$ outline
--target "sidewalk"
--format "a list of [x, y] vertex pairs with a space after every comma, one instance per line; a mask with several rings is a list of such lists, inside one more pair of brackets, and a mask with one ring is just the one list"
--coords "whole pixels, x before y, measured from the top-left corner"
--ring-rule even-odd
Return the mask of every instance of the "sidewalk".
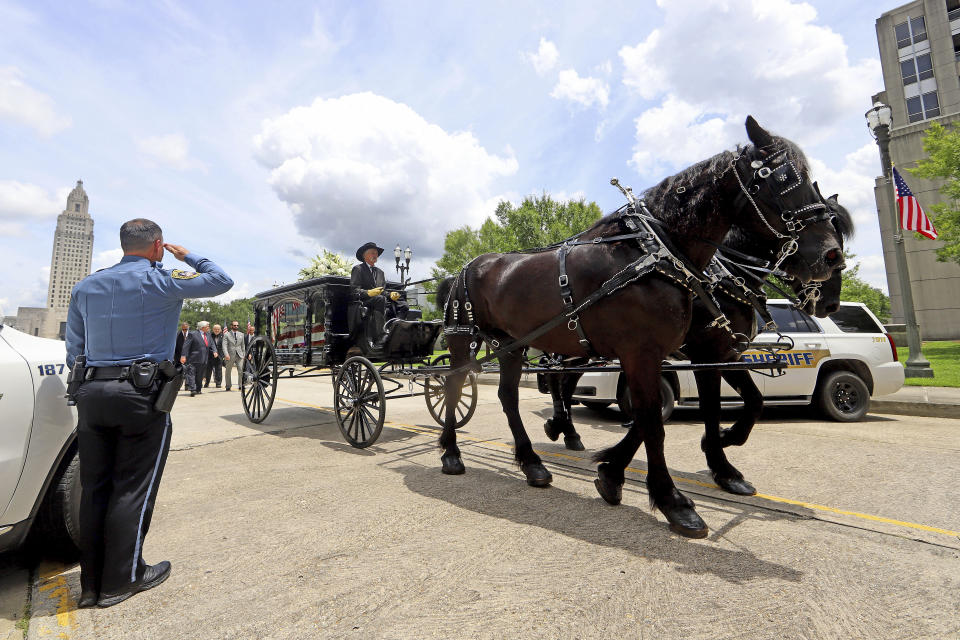
[[905, 386], [895, 393], [883, 396], [877, 396], [872, 399], [870, 411], [876, 413], [952, 418], [960, 418], [960, 388], [916, 386]]

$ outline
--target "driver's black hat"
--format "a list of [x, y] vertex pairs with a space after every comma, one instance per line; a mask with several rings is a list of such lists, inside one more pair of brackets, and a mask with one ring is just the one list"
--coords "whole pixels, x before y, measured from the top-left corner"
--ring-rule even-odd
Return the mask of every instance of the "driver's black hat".
[[378, 250], [378, 256], [384, 252], [384, 248], [378, 246], [373, 242], [368, 242], [363, 245], [357, 250], [356, 255], [358, 261], [362, 262], [364, 261], [363, 256], [367, 250], [372, 248]]

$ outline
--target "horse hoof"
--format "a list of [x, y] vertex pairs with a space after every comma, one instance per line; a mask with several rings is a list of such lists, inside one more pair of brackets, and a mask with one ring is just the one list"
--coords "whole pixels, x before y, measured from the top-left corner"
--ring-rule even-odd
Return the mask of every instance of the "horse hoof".
[[562, 431], [559, 427], [554, 425], [554, 421], [551, 419], [547, 419], [544, 424], [544, 431], [548, 438], [552, 441], [557, 441]]
[[621, 427], [628, 430], [632, 428], [633, 426], [633, 420], [629, 420], [621, 424]]
[[714, 476], [714, 479], [720, 488], [729, 493], [737, 495], [750, 496], [755, 495], [757, 492], [755, 487], [743, 478], [727, 478]]
[[582, 443], [580, 436], [565, 436], [564, 439], [565, 445], [568, 450], [579, 451], [583, 451], [586, 449]]
[[616, 506], [620, 504], [622, 500], [622, 489], [623, 481], [617, 482], [612, 479], [605, 468], [605, 465], [601, 465], [598, 469], [598, 476], [594, 483], [599, 494], [608, 504]]
[[694, 538], [704, 538], [708, 535], [709, 530], [705, 522], [702, 520], [693, 507], [687, 507], [675, 507], [667, 509], [663, 508], [659, 508], [668, 521], [670, 530], [685, 537]]
[[460, 475], [465, 473], [465, 468], [460, 457], [456, 455], [449, 454], [441, 457], [442, 467], [442, 473], [449, 475]]
[[525, 473], [528, 485], [536, 487], [545, 487], [550, 485], [552, 481], [552, 476], [542, 463], [521, 464], [521, 470]]

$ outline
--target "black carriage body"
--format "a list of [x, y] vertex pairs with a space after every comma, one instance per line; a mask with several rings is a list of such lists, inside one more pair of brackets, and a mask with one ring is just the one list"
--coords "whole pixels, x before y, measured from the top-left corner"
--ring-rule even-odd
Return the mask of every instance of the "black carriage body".
[[[343, 364], [351, 347], [358, 347], [361, 353], [372, 360], [402, 363], [419, 361], [432, 354], [434, 342], [441, 328], [439, 322], [410, 321], [397, 323], [382, 349], [374, 351], [361, 333], [351, 335], [349, 315], [357, 312], [358, 299], [348, 277], [330, 275], [273, 288], [255, 295], [256, 334], [267, 336], [274, 345], [278, 364], [326, 367]], [[404, 291], [401, 283], [387, 282], [385, 288], [389, 291]]]

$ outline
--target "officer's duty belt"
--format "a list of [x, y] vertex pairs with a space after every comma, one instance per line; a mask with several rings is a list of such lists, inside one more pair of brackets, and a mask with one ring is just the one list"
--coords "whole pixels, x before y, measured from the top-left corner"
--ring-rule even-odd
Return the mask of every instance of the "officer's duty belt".
[[88, 368], [85, 380], [125, 380], [129, 378], [130, 366], [114, 366], [110, 367], [102, 367]]

